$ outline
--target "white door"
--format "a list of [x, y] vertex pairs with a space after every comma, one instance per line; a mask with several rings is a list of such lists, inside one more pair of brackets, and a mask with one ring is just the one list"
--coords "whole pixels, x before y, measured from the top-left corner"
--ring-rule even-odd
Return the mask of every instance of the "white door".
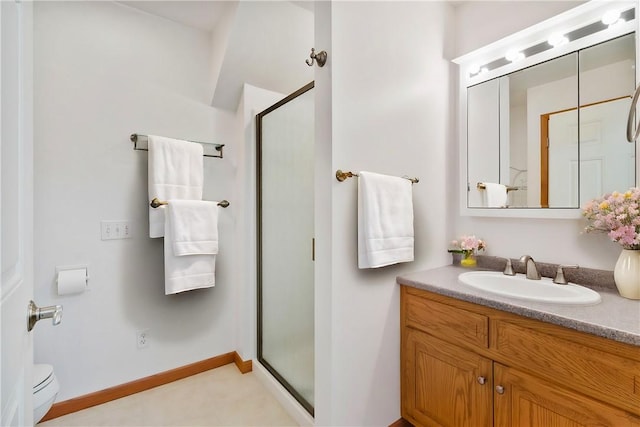
[[[590, 200], [616, 190], [622, 192], [635, 184], [635, 146], [627, 143], [625, 138], [626, 120], [630, 106], [630, 99], [626, 97], [579, 108], [580, 129], [578, 135], [578, 115], [576, 110], [551, 115], [549, 121], [549, 207], [569, 207], [582, 206]], [[578, 169], [578, 137], [580, 165]], [[563, 183], [571, 183], [571, 185], [560, 185]]]
[[0, 78], [0, 129], [1, 139], [0, 162], [0, 262], [2, 269], [0, 287], [0, 328], [1, 332], [0, 355], [0, 426], [24, 426], [33, 424], [31, 369], [33, 362], [32, 339], [27, 330], [27, 306], [33, 294], [33, 243], [32, 96], [32, 50], [31, 46], [32, 22], [32, 5], [28, 2], [18, 3], [13, 0], [2, 0], [0, 4]]
[[579, 153], [578, 148], [578, 110], [572, 110], [550, 115], [548, 126], [548, 198], [549, 208], [574, 208], [579, 206], [578, 193], [578, 169], [577, 165]]
[[625, 135], [626, 123], [631, 101], [629, 97], [605, 102], [580, 109], [580, 202], [582, 207], [588, 201], [614, 191], [624, 192], [635, 184], [635, 172], [634, 163], [635, 149], [634, 145], [627, 142]]

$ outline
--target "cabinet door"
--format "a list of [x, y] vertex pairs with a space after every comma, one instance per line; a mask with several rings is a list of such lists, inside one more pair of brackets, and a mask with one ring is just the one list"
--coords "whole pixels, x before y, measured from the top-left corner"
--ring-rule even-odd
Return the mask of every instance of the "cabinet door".
[[626, 412], [536, 378], [522, 373], [514, 369], [495, 363], [494, 368], [494, 381], [496, 393], [494, 403], [495, 427], [537, 427], [542, 426], [565, 427], [590, 426], [606, 426], [617, 427], [640, 426], [640, 419]]
[[403, 353], [402, 398], [403, 405], [402, 416], [417, 425], [432, 426], [480, 427], [492, 425], [492, 361], [468, 351], [447, 343], [416, 330], [405, 328]]

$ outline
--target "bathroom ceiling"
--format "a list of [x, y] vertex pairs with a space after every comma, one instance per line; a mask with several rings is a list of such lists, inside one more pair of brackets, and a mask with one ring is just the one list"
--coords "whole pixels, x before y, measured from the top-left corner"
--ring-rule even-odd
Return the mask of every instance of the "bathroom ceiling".
[[171, 1], [147, 1], [140, 0], [136, 1], [119, 1], [119, 3], [144, 11], [153, 15], [159, 16], [185, 25], [205, 31], [212, 31], [218, 23], [227, 10], [236, 1], [195, 1], [187, 0], [181, 1], [177, 0]]
[[[268, 1], [220, 0], [129, 0], [117, 2], [129, 7], [213, 34], [215, 40], [224, 40], [224, 46], [219, 45], [214, 54], [221, 54], [222, 58], [214, 58], [215, 67], [210, 71], [217, 78], [211, 102], [213, 106], [233, 111], [237, 108], [245, 83], [285, 95], [291, 93], [313, 80], [313, 70], [304, 63], [314, 45], [314, 0]], [[462, 0], [445, 0], [456, 7], [470, 2]], [[230, 25], [219, 25], [226, 22]]]
[[[134, 0], [132, 1], [119, 1], [117, 2], [154, 15], [163, 17], [182, 24], [205, 31], [212, 31], [219, 22], [220, 19], [232, 5], [241, 0], [172, 0], [168, 1], [162, 0], [157, 1], [141, 0]], [[292, 0], [290, 2], [311, 12], [315, 9], [313, 0]], [[444, 0], [456, 7], [469, 3], [469, 0]]]
[[142, 1], [119, 1], [123, 5], [191, 27], [211, 33], [213, 42], [212, 75], [217, 78], [212, 97], [212, 106], [233, 111], [237, 108], [245, 84], [286, 95], [291, 93], [313, 80], [313, 69], [304, 64], [314, 44], [314, 2], [309, 0], [295, 1], [228, 1], [208, 0], [198, 1], [160, 0]]

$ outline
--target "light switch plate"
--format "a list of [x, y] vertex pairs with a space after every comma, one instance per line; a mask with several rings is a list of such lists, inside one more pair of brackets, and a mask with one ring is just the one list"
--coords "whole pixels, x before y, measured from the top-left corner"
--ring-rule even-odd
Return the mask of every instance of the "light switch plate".
[[131, 222], [127, 221], [103, 220], [101, 223], [101, 240], [127, 239], [132, 237]]

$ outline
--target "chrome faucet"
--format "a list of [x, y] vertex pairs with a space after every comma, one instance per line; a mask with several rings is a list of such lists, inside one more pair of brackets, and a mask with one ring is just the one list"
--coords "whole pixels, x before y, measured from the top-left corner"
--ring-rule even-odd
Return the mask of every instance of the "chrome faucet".
[[575, 269], [580, 267], [577, 265], [559, 265], [557, 268], [556, 276], [553, 280], [553, 283], [561, 285], [565, 285], [569, 283], [568, 282], [565, 277], [563, 269], [566, 268], [570, 268]]
[[510, 258], [506, 258], [506, 264], [505, 268], [503, 272], [504, 275], [513, 276], [515, 276], [515, 271], [513, 270], [512, 263]]
[[526, 279], [536, 280], [540, 280], [541, 278], [534, 260], [531, 256], [527, 255], [523, 255], [519, 261], [525, 264], [526, 274]]

